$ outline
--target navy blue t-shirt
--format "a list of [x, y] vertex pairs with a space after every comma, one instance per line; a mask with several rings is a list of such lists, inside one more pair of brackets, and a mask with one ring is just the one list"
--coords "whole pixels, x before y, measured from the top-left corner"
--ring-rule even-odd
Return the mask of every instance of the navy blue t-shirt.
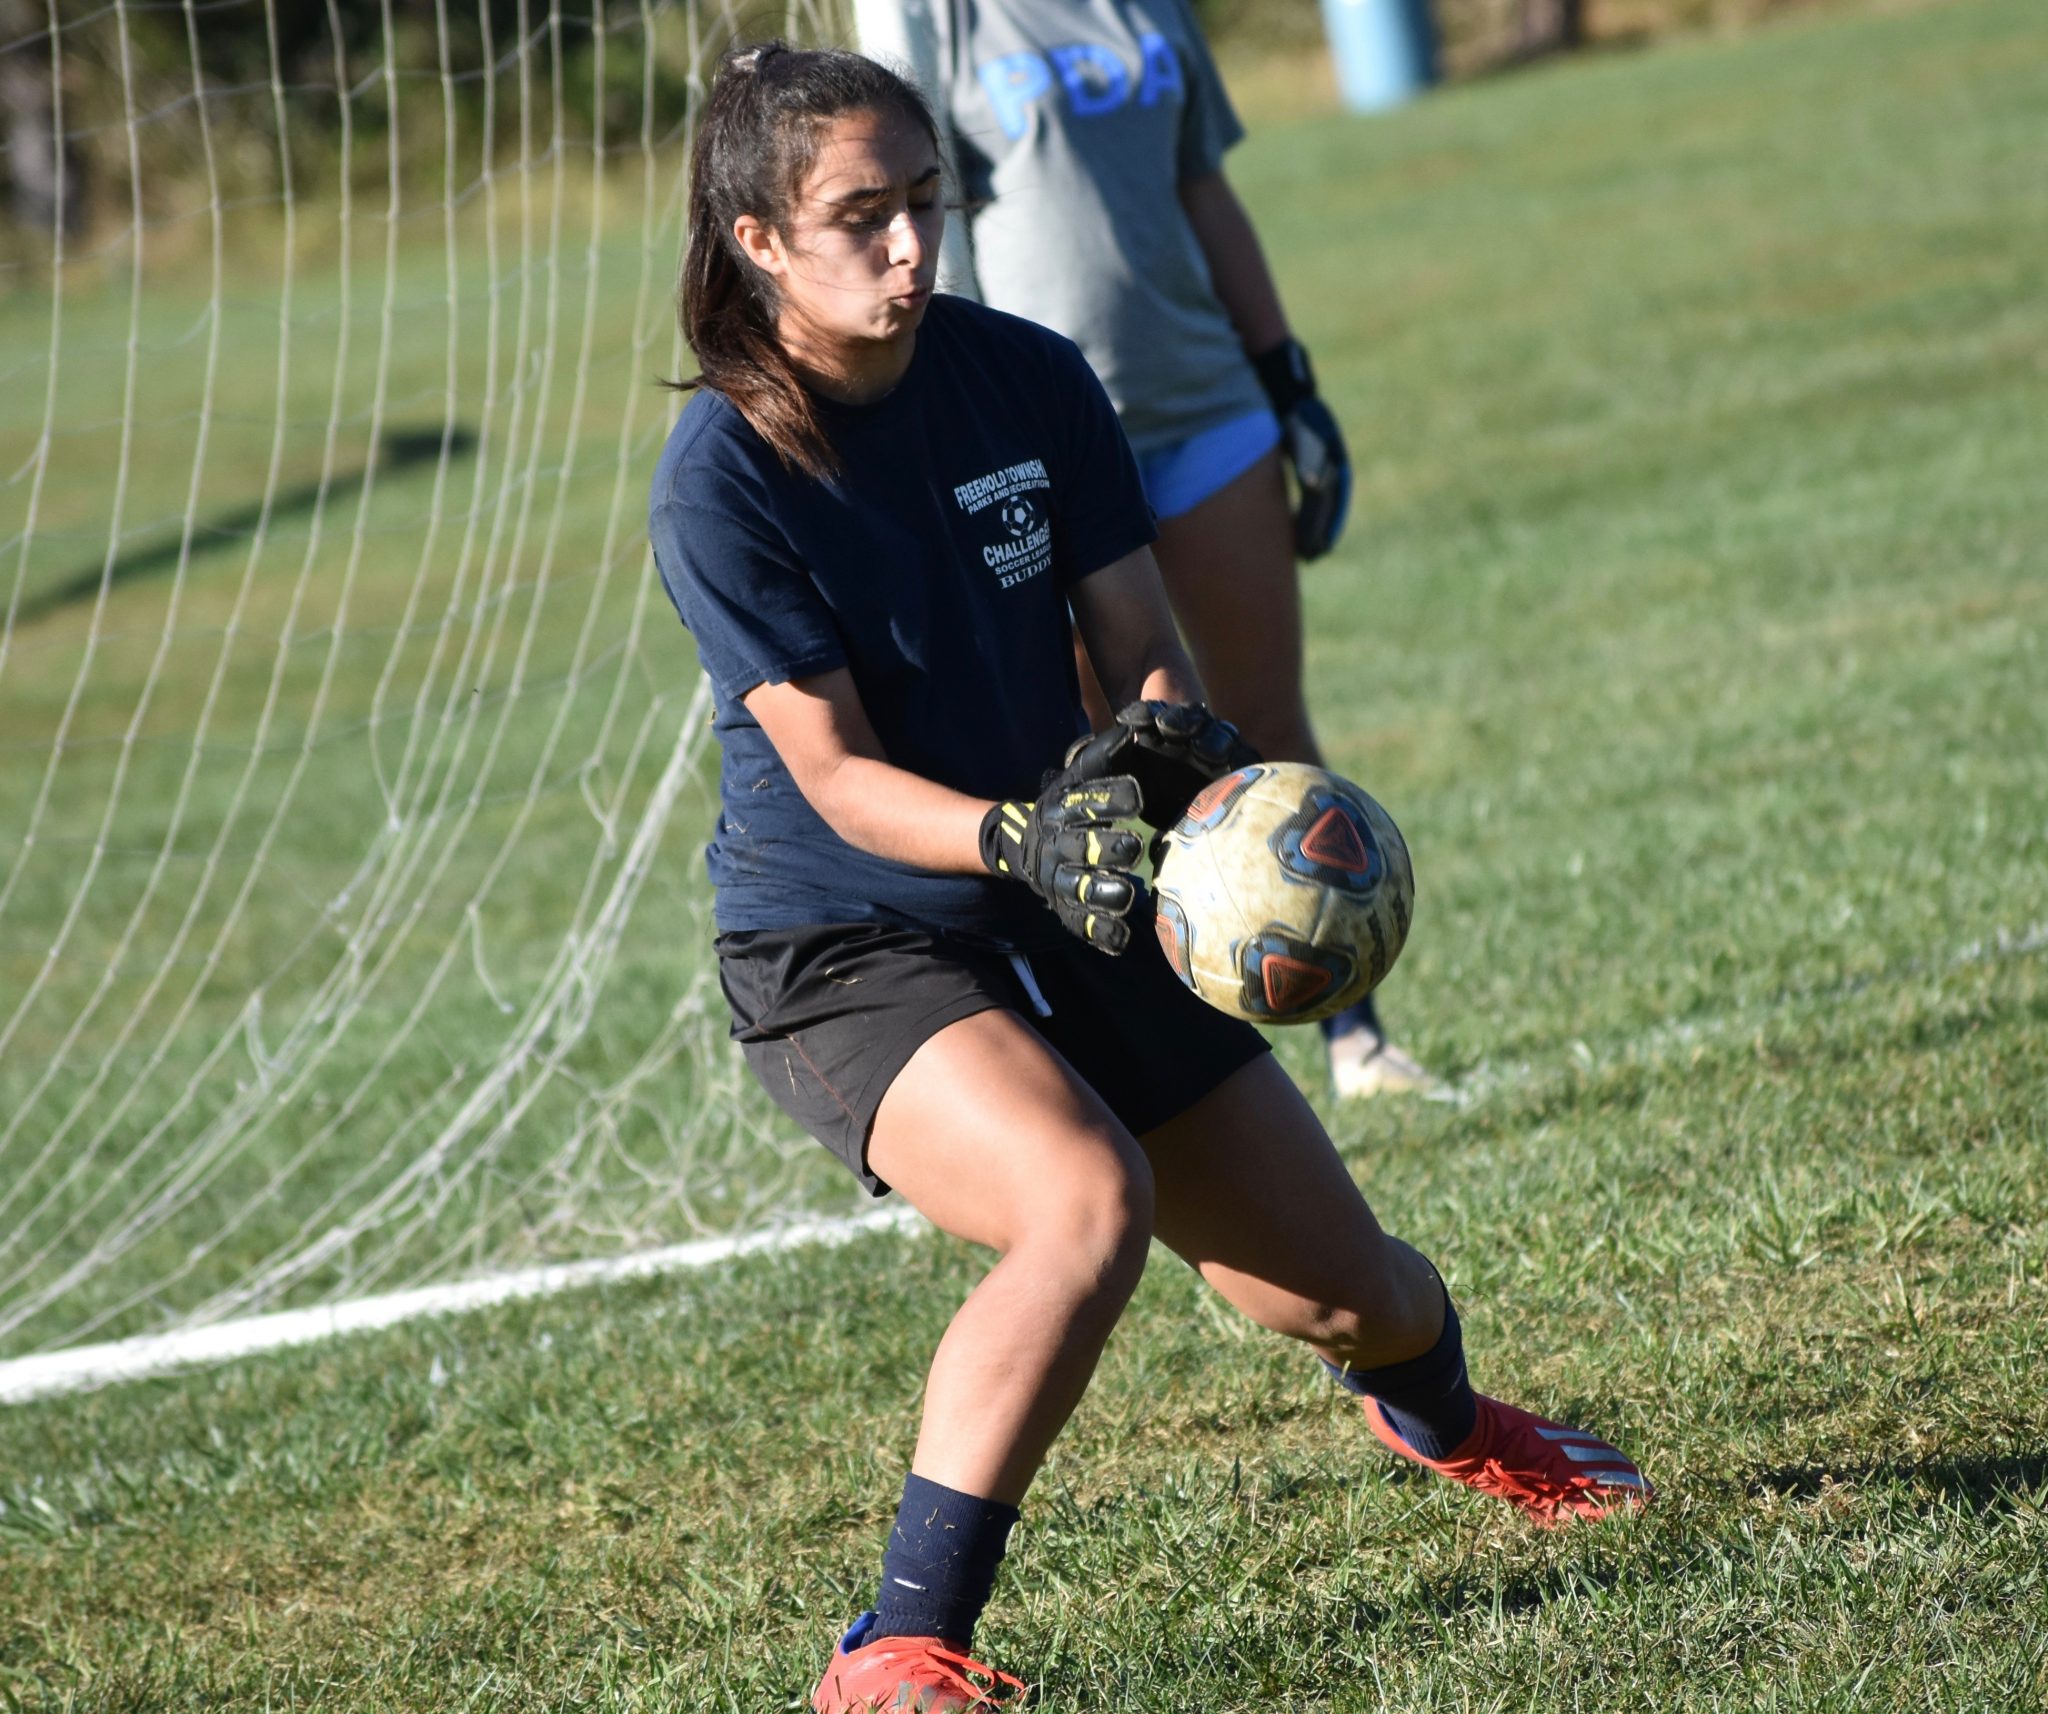
[[861, 851], [837, 837], [810, 806], [741, 698], [754, 688], [848, 668], [888, 761], [977, 797], [1028, 797], [1086, 724], [1076, 684], [1066, 595], [1075, 583], [1156, 537], [1134, 461], [1104, 391], [1071, 341], [1027, 321], [944, 295], [929, 304], [909, 368], [892, 393], [865, 407], [820, 403], [842, 470], [829, 484], [789, 470], [726, 398], [707, 390], [695, 399], [671, 431], [651, 488], [650, 529], [658, 569], [712, 682], [723, 759], [720, 821], [708, 853], [720, 928], [727, 931], [881, 919], [1030, 943], [1055, 924], [1049, 912], [1016, 881], [922, 870]]

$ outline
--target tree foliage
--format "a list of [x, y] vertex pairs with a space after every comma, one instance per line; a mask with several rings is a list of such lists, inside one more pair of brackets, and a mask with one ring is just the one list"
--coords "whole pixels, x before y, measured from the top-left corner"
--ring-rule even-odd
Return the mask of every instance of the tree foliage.
[[[64, 134], [75, 220], [108, 216], [131, 202], [130, 142], [138, 143], [145, 213], [174, 210], [207, 175], [208, 142], [223, 195], [250, 196], [327, 190], [344, 169], [363, 184], [383, 181], [394, 153], [406, 179], [439, 181], [451, 164], [460, 185], [493, 160], [555, 141], [610, 150], [639, 140], [647, 114], [662, 134], [680, 127], [688, 104], [684, 4], [587, 0], [569, 8], [543, 0], [191, 0], [143, 7], [60, 0], [53, 34], [45, 0], [0, 0], [0, 94], [11, 133]], [[451, 128], [456, 139], [453, 160], [440, 141]], [[16, 185], [15, 218], [29, 218]]]

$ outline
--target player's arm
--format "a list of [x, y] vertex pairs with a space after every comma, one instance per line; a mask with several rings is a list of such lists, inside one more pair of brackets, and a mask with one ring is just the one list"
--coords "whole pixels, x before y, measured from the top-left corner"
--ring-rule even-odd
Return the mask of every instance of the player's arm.
[[1344, 530], [1352, 482], [1349, 455], [1339, 425], [1319, 396], [1307, 351], [1290, 333], [1275, 284], [1247, 211], [1220, 170], [1180, 180], [1179, 197], [1206, 260], [1216, 292], [1237, 333], [1282, 428], [1284, 449], [1299, 488], [1294, 544], [1300, 559], [1312, 560], [1329, 551]]
[[1200, 704], [1205, 698], [1195, 669], [1182, 644], [1151, 548], [1145, 545], [1080, 580], [1069, 591], [1069, 603], [1090, 660], [1112, 708], [1139, 700]]
[[1222, 171], [1182, 179], [1177, 187], [1181, 204], [1208, 266], [1212, 285], [1247, 353], [1255, 357], [1285, 343], [1291, 335], [1279, 294], [1250, 217]]
[[1138, 816], [1140, 799], [1136, 780], [1118, 776], [1051, 783], [1034, 802], [996, 802], [962, 793], [888, 762], [868, 720], [849, 670], [842, 668], [785, 683], [757, 685], [741, 699], [769, 738], [805, 798], [840, 839], [872, 854], [937, 872], [995, 875], [1027, 885], [1070, 931], [1106, 953], [1122, 953], [1130, 939], [1128, 917], [1144, 893], [1134, 870], [1142, 845], [1123, 823]]
[[1153, 827], [1171, 826], [1206, 782], [1258, 759], [1231, 725], [1208, 710], [1196, 672], [1180, 641], [1149, 546], [1135, 551], [1075, 585], [1068, 599], [1103, 688], [1120, 708], [1113, 725], [1078, 742], [1068, 754], [1064, 778], [1087, 779], [1108, 775], [1132, 777], [1139, 790], [1140, 816]]
[[984, 867], [979, 851], [979, 830], [990, 804], [889, 763], [884, 756], [848, 669], [840, 669], [784, 683], [757, 685], [742, 698], [811, 806], [838, 836], [863, 851], [926, 869], [949, 873], [980, 873]]

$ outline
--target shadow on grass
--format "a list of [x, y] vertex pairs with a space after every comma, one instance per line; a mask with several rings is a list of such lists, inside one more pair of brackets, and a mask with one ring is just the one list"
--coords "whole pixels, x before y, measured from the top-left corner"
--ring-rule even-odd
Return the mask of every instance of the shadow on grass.
[[1893, 1459], [1825, 1466], [1803, 1465], [1760, 1471], [1749, 1480], [1751, 1495], [1772, 1494], [1794, 1499], [1815, 1498], [1831, 1486], [1848, 1490], [1883, 1485], [1930, 1489], [1948, 1498], [1975, 1503], [1981, 1510], [2008, 1504], [2041, 1491], [2048, 1483], [2048, 1452], [1924, 1460]]
[[[375, 457], [356, 469], [282, 489], [268, 497], [194, 520], [189, 532], [195, 557], [230, 539], [249, 536], [260, 523], [267, 528], [285, 518], [311, 512], [328, 496], [341, 494], [363, 482], [373, 468], [387, 475], [441, 459], [465, 457], [477, 444], [473, 432], [458, 423], [443, 429], [389, 430], [380, 438]], [[163, 573], [179, 563], [186, 531], [122, 554], [109, 565], [102, 561], [79, 567], [48, 588], [22, 601], [19, 621], [30, 622], [95, 596], [104, 580], [112, 589]]]

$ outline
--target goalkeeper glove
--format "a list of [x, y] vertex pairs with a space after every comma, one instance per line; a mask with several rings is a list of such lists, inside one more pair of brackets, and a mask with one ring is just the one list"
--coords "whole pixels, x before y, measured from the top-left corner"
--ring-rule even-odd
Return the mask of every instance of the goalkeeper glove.
[[1335, 418], [1318, 396], [1308, 355], [1299, 342], [1291, 338], [1253, 359], [1253, 366], [1281, 424], [1283, 448], [1295, 475], [1298, 498], [1295, 520], [1295, 550], [1302, 561], [1314, 560], [1329, 551], [1343, 530], [1349, 505], [1352, 477], [1348, 452]]
[[1117, 824], [1138, 814], [1140, 795], [1136, 781], [1124, 775], [1078, 781], [1063, 774], [1048, 782], [1035, 802], [998, 802], [984, 816], [980, 831], [980, 856], [991, 873], [1024, 882], [1053, 911], [1064, 927], [1098, 949], [1113, 955], [1123, 953], [1130, 940], [1129, 916], [1145, 894], [1144, 883], [1133, 871], [1143, 849], [1137, 835]]
[[1078, 740], [1069, 750], [1063, 770], [1050, 778], [1061, 781], [1095, 779], [1108, 775], [1130, 775], [1136, 782], [1140, 796], [1139, 816], [1154, 829], [1168, 828], [1180, 819], [1190, 801], [1208, 782], [1262, 759], [1230, 723], [1215, 716], [1205, 705], [1141, 700], [1122, 708], [1111, 727]]

